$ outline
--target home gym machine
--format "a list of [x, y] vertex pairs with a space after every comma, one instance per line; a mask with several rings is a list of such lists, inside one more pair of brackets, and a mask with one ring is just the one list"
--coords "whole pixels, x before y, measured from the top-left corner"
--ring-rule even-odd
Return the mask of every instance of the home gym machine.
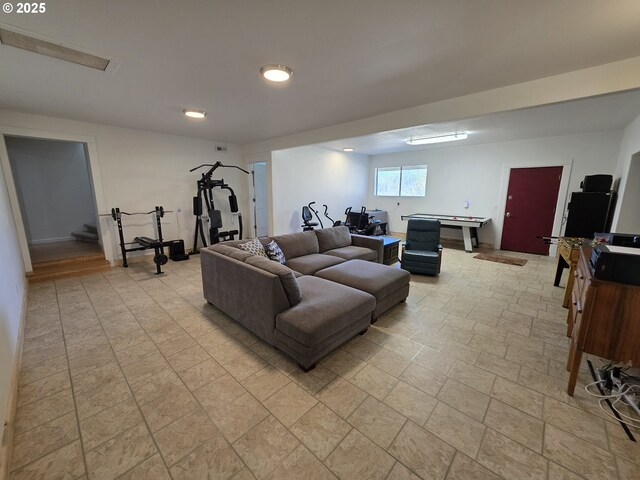
[[[239, 211], [238, 206], [237, 198], [232, 188], [221, 179], [213, 179], [212, 176], [214, 171], [218, 168], [235, 168], [249, 175], [249, 172], [238, 166], [232, 165], [225, 165], [220, 162], [213, 164], [203, 164], [190, 169], [190, 173], [204, 167], [211, 167], [201, 177], [197, 182], [197, 195], [193, 197], [193, 210], [196, 220], [194, 239], [193, 254], [199, 253], [198, 246], [198, 236], [202, 241], [203, 246], [207, 247], [207, 242], [204, 231], [203, 222], [203, 206], [206, 207], [206, 212], [208, 216], [209, 228], [209, 243], [214, 244], [228, 240], [233, 240], [237, 234], [240, 240], [243, 234], [243, 226], [242, 217]], [[230, 191], [229, 200], [230, 211], [237, 214], [239, 225], [238, 230], [220, 231], [223, 226], [221, 211], [215, 209], [213, 191], [214, 187]]]
[[[122, 211], [118, 208], [112, 208], [110, 217], [117, 223], [121, 251], [123, 263], [123, 267], [128, 267], [127, 254], [129, 252], [145, 250], [153, 248], [155, 252], [153, 260], [156, 266], [156, 275], [162, 274], [161, 266], [167, 264], [168, 258], [164, 252], [164, 244], [162, 234], [161, 219], [164, 215], [165, 211], [162, 206], [155, 206], [155, 210], [148, 212], [135, 212], [131, 213]], [[125, 242], [122, 221], [122, 215], [126, 215], [130, 216], [137, 215], [148, 215], [154, 213], [158, 238], [154, 239], [147, 237], [135, 237], [133, 242]], [[134, 245], [135, 243], [139, 246], [127, 248], [126, 245]]]

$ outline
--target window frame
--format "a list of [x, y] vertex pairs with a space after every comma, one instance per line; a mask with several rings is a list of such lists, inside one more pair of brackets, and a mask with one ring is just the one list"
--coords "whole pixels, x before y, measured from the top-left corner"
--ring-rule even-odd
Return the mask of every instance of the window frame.
[[[374, 196], [385, 197], [402, 197], [413, 198], [426, 197], [427, 189], [428, 167], [425, 163], [420, 165], [405, 165], [397, 166], [375, 167], [374, 190]], [[424, 194], [420, 195], [405, 195], [402, 191], [403, 169], [417, 169], [421, 167], [424, 169], [425, 173]], [[378, 194], [379, 180], [379, 170], [387, 171], [394, 170], [399, 170], [398, 192], [393, 195]]]

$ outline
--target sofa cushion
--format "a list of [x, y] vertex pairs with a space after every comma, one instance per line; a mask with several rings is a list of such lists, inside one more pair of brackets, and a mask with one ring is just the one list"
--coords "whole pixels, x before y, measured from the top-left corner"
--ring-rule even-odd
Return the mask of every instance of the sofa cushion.
[[378, 252], [371, 249], [363, 247], [349, 245], [344, 247], [338, 248], [333, 249], [325, 251], [324, 254], [336, 256], [342, 258], [346, 260], [350, 260], [357, 259], [369, 261], [376, 262], [378, 258]]
[[351, 245], [351, 236], [348, 227], [342, 226], [314, 230], [317, 237], [319, 246], [319, 252], [323, 253], [329, 250]]
[[310, 254], [315, 254], [319, 253], [318, 241], [314, 231], [307, 231], [303, 232], [300, 232], [272, 237], [280, 247], [284, 254], [286, 259], [288, 260]]
[[249, 264], [273, 274], [278, 275], [280, 279], [283, 288], [291, 306], [294, 306], [300, 303], [301, 299], [301, 292], [298, 283], [294, 274], [289, 268], [285, 266], [260, 256], [252, 255], [251, 257], [246, 259], [245, 263]]
[[302, 292], [302, 300], [298, 305], [280, 313], [276, 317], [276, 329], [304, 345], [309, 346], [317, 344], [339, 331], [349, 326], [354, 319], [358, 319], [372, 312], [375, 307], [375, 301], [374, 297], [364, 292], [320, 278], [308, 276], [298, 278], [299, 285]]
[[263, 257], [268, 258], [263, 245], [259, 240], [260, 239], [255, 238], [250, 241], [245, 243], [241, 243], [237, 245], [238, 248], [246, 251], [254, 255]]
[[402, 257], [403, 261], [413, 261], [423, 263], [435, 264], [439, 263], [439, 253], [431, 251], [411, 250], [404, 250]]
[[267, 255], [270, 260], [275, 261], [281, 264], [285, 264], [286, 258], [284, 254], [278, 244], [273, 239], [271, 242], [264, 246], [265, 251]]
[[207, 248], [211, 250], [222, 254], [243, 262], [249, 257], [254, 256], [253, 254], [247, 251], [239, 249], [234, 246], [230, 246], [223, 243], [218, 243]]
[[304, 275], [313, 275], [320, 270], [341, 263], [345, 262], [345, 260], [336, 256], [320, 254], [310, 254], [290, 259], [286, 262], [286, 266]]

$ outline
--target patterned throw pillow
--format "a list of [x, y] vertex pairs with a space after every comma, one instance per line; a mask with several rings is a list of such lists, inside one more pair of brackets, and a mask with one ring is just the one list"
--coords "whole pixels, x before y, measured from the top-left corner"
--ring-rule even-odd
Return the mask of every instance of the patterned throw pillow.
[[279, 262], [281, 264], [285, 264], [286, 259], [284, 254], [278, 244], [273, 240], [268, 244], [264, 248], [266, 252], [267, 256], [270, 260]]
[[252, 254], [268, 258], [264, 248], [260, 242], [257, 238], [243, 244], [238, 244], [238, 248], [239, 248]]

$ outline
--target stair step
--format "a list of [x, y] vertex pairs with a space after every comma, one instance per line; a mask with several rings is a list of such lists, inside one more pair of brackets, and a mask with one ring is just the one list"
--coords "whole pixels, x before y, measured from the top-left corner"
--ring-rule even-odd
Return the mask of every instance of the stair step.
[[98, 264], [86, 264], [70, 266], [56, 269], [51, 267], [43, 269], [34, 269], [34, 271], [27, 274], [27, 276], [29, 283], [33, 283], [46, 281], [50, 281], [64, 278], [77, 277], [108, 271], [112, 268], [110, 265], [105, 259], [104, 263]]
[[85, 224], [87, 223], [83, 224], [83, 225], [85, 229], [86, 230], [91, 233], [97, 234], [97, 226], [92, 224]]
[[71, 234], [76, 240], [85, 242], [98, 243], [98, 237], [97, 233], [83, 231], [81, 232], [72, 232]]
[[38, 262], [33, 262], [32, 266], [34, 270], [52, 267], [62, 268], [67, 266], [71, 267], [75, 265], [98, 264], [102, 264], [106, 262], [104, 254], [100, 253], [90, 253], [92, 254], [87, 254], [59, 259], [42, 261]]

